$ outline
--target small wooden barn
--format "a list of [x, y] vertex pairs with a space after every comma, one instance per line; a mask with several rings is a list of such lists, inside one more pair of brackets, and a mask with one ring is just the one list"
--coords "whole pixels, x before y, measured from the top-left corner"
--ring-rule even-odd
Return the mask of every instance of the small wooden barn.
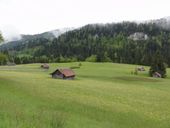
[[45, 69], [49, 69], [49, 65], [47, 64], [43, 64], [42, 63], [41, 68]]
[[145, 71], [145, 68], [143, 67], [137, 67], [137, 70], [143, 72], [141, 71]]
[[52, 74], [51, 72], [52, 78], [65, 79], [71, 80], [75, 78], [75, 76], [76, 76], [74, 71], [72, 69], [66, 68], [61, 68], [63, 69], [59, 69], [55, 70]]
[[162, 76], [160, 73], [156, 72], [151, 75], [156, 78], [161, 78]]

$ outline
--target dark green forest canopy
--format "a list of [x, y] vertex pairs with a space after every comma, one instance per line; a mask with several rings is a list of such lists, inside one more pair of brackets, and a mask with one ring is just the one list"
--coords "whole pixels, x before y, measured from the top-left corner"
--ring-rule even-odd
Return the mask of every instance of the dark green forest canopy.
[[[164, 29], [160, 27], [153, 23], [143, 23], [139, 24], [131, 22], [122, 22], [124, 23], [101, 24], [86, 25], [84, 27], [67, 32], [56, 38], [52, 40], [47, 38], [40, 37], [17, 41], [11, 43], [4, 46], [1, 46], [1, 50], [6, 51], [13, 51], [14, 58], [19, 62], [17, 63], [23, 63], [22, 59], [26, 59], [25, 63], [40, 62], [56, 62], [78, 60], [83, 61], [87, 58], [91, 56], [96, 56], [96, 61], [100, 62], [109, 61], [121, 63], [138, 64], [150, 65], [153, 59], [154, 54], [159, 51], [163, 57], [164, 62], [170, 65], [170, 32], [168, 29]], [[134, 35], [142, 35], [144, 38], [135, 39]]]

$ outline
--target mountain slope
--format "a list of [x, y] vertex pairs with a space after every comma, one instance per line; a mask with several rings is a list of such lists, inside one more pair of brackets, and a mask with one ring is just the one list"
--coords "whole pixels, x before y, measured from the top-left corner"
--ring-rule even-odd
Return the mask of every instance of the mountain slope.
[[[145, 23], [125, 22], [120, 23], [102, 24], [90, 24], [78, 29], [75, 29], [62, 34], [56, 38], [54, 36], [54, 32], [49, 33], [49, 32], [37, 35], [30, 36], [26, 35], [22, 40], [5, 45], [8, 47], [1, 46], [1, 50], [7, 49], [9, 51], [13, 51], [14, 58], [17, 58], [17, 60], [20, 60], [19, 63], [49, 62], [56, 62], [81, 61], [88, 60], [92, 61], [105, 62], [107, 61], [112, 62], [150, 65], [155, 57], [156, 53], [159, 53], [162, 58], [166, 63], [170, 65], [170, 30], [164, 28], [153, 22]], [[12, 44], [17, 44], [14, 46], [9, 46]], [[27, 61], [23, 61], [24, 58]]]
[[34, 40], [35, 45], [37, 45], [35, 40], [44, 39], [49, 40], [49, 41], [53, 40], [53, 39], [58, 37], [66, 32], [73, 30], [75, 28], [65, 28], [61, 29], [58, 29], [42, 33], [33, 35], [23, 35], [25, 34], [20, 35], [20, 38], [17, 37], [12, 39], [14, 40], [1, 45], [0, 48], [0, 50], [7, 49], [14, 49], [18, 47], [20, 47], [20, 45], [24, 45], [28, 44], [32, 41]]
[[160, 27], [161, 27], [165, 29], [170, 29], [170, 16], [168, 17], [166, 17], [155, 20], [150, 20], [146, 22], [150, 23], [153, 23]]

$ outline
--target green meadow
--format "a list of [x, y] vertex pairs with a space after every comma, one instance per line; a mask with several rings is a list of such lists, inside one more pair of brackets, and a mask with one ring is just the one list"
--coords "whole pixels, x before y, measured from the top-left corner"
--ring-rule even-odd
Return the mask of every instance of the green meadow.
[[[132, 75], [131, 72], [135, 69], [136, 65], [117, 64], [109, 63], [82, 63], [81, 68], [74, 70], [77, 76], [76, 76], [75, 80], [66, 80], [52, 79], [49, 74], [54, 71], [58, 67], [66, 67], [77, 66], [79, 63], [62, 63], [58, 64], [50, 64], [50, 70], [45, 70], [40, 68], [40, 64], [34, 64], [11, 66], [0, 66], [0, 128], [170, 128], [170, 77], [163, 79], [152, 78], [148, 77], [148, 71], [149, 67], [145, 67], [147, 70], [146, 72], [141, 72], [137, 75]], [[170, 72], [168, 68], [169, 76]]]

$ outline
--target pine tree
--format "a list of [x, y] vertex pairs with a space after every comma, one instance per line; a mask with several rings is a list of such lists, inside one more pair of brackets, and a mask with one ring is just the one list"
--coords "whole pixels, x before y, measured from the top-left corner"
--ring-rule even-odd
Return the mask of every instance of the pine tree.
[[157, 52], [153, 58], [152, 60], [152, 64], [149, 71], [149, 75], [152, 76], [153, 76], [153, 74], [157, 72], [158, 73], [160, 74], [162, 78], [164, 78], [168, 75], [166, 75], [166, 71], [167, 65], [164, 63], [163, 58], [160, 53], [161, 52]]

